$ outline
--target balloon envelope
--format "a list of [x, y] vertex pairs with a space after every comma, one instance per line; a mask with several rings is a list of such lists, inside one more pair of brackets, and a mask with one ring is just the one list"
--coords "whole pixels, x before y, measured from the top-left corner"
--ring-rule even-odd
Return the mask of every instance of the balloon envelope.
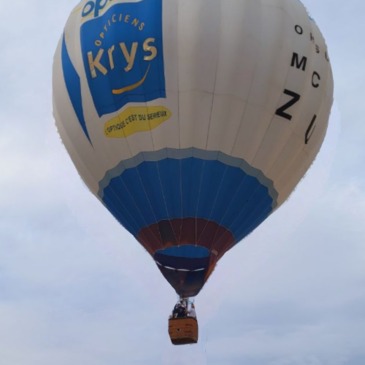
[[227, 251], [251, 232], [285, 201], [310, 166], [320, 148], [326, 132], [333, 94], [333, 80], [325, 42], [315, 23], [299, 0], [84, 0], [72, 11], [55, 54], [53, 76], [54, 116], [62, 139], [78, 171], [89, 188], [124, 227], [141, 243], [154, 259], [162, 273], [180, 296], [194, 296], [200, 291], [218, 261]]

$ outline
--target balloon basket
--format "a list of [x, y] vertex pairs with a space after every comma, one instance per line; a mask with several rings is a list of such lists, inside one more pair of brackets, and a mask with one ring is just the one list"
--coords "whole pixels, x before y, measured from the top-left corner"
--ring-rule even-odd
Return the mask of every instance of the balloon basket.
[[194, 344], [198, 342], [198, 323], [196, 318], [190, 317], [183, 318], [169, 318], [169, 325], [168, 330], [172, 344], [177, 345]]

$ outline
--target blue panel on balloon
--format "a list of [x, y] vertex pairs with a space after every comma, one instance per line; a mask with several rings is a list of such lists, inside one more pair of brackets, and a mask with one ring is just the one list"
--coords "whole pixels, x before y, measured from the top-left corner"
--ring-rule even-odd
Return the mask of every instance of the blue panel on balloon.
[[123, 171], [120, 176], [112, 178], [103, 192], [103, 202], [111, 212], [130, 232], [136, 236], [140, 230], [163, 220], [182, 218], [200, 218], [217, 223], [232, 233], [237, 242], [247, 235], [264, 220], [272, 212], [273, 200], [267, 187], [260, 183], [258, 179], [245, 173], [242, 168], [231, 166], [215, 160], [206, 160], [195, 157], [189, 157], [180, 159], [168, 158], [157, 161], [144, 161], [136, 167], [129, 168]]
[[156, 254], [160, 254], [172, 257], [189, 258], [205, 258], [209, 257], [210, 253], [208, 249], [204, 247], [192, 245], [181, 245], [183, 246], [175, 247], [170, 247], [163, 250], [160, 250], [156, 252]]
[[66, 46], [65, 36], [64, 34], [62, 41], [62, 65], [65, 82], [66, 88], [76, 115], [82, 129], [84, 133], [90, 142], [89, 135], [87, 129], [83, 111], [81, 92], [81, 83], [80, 78], [77, 72], [72, 63]]

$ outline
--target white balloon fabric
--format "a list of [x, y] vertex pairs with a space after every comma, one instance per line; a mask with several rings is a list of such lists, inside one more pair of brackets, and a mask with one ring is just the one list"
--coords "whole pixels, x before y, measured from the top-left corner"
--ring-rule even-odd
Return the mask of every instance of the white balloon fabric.
[[320, 148], [326, 132], [333, 96], [333, 79], [325, 40], [299, 0], [83, 0], [71, 13], [55, 55], [53, 75], [54, 114], [60, 135], [79, 173], [89, 188], [125, 228], [132, 233], [153, 257], [165, 277], [181, 296], [194, 296], [199, 292], [220, 258], [234, 245], [245, 237], [286, 200], [312, 163]]

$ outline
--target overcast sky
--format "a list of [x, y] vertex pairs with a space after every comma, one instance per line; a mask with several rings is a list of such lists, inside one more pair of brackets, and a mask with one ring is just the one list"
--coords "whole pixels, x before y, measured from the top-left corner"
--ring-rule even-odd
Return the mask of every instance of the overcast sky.
[[365, 174], [364, 167], [365, 47], [363, 43], [365, 3], [361, 0], [303, 0], [309, 11], [316, 20], [327, 41], [335, 79], [335, 103], [327, 139], [315, 164], [287, 203], [243, 242], [224, 257], [196, 301], [200, 327], [199, 345], [179, 347], [171, 346], [167, 332], [167, 317], [176, 300], [176, 294], [164, 279], [149, 256], [88, 191], [75, 170], [58, 136], [52, 115], [51, 75], [54, 50], [75, 0], [0, 0], [0, 334], [0, 364], [9, 365], [111, 365], [182, 364], [205, 365], [365, 365]]

